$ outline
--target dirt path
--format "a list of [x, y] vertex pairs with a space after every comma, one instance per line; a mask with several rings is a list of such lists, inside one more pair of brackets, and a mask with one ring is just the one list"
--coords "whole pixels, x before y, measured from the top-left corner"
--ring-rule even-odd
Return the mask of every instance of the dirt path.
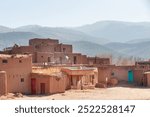
[[101, 99], [105, 100], [116, 99], [120, 99], [139, 100], [149, 100], [150, 98], [150, 88], [135, 87], [135, 86], [125, 84], [123, 85], [118, 85], [117, 87], [107, 88], [105, 89], [101, 88], [97, 88], [93, 90], [69, 90], [62, 94], [47, 95], [43, 96], [39, 95], [40, 96], [23, 96], [23, 98], [18, 98], [16, 99], [21, 99], [26, 100], [31, 99], [37, 100], [35, 99], [48, 100], [53, 100], [51, 99], [58, 100], [87, 100], [85, 99], [93, 100], [97, 100]]

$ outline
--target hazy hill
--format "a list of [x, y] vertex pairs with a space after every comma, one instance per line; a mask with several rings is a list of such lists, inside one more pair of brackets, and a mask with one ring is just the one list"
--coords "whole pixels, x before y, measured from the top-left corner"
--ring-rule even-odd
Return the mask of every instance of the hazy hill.
[[92, 24], [83, 26], [76, 28], [76, 29], [92, 36], [94, 36], [100, 38], [105, 38], [111, 41], [112, 42], [124, 42], [129, 41], [135, 39], [135, 40], [137, 39], [150, 38], [150, 23], [148, 22], [134, 23], [128, 22], [112, 21], [101, 21], [103, 22], [99, 22]]
[[115, 54], [115, 50], [114, 52], [113, 50], [106, 47], [102, 45], [86, 41], [78, 41], [71, 43], [73, 44], [73, 48], [74, 52], [82, 52], [82, 53], [90, 56], [90, 55], [94, 56], [100, 54], [113, 54], [111, 53]]
[[8, 32], [6, 33], [0, 33], [0, 49], [2, 49], [6, 47], [12, 46], [16, 43], [20, 45], [27, 45], [28, 44], [28, 40], [32, 38], [41, 37], [40, 35], [29, 32]]
[[11, 32], [12, 30], [12, 29], [4, 26], [0, 26], [0, 33]]
[[144, 58], [148, 58], [149, 60], [150, 56], [150, 50], [149, 52], [150, 48], [150, 41], [148, 41], [146, 42], [132, 43], [127, 43], [129, 44], [125, 43], [113, 43], [105, 44], [104, 46], [108, 48], [112, 49], [116, 51], [130, 56], [134, 56]]
[[48, 37], [52, 38], [56, 38], [62, 41], [87, 41], [100, 43], [102, 44], [108, 42], [108, 40], [91, 36], [82, 32], [75, 30], [72, 28], [63, 28], [59, 27], [61, 28], [57, 27], [59, 28], [53, 27], [54, 28], [48, 27], [44, 27], [37, 25], [27, 25], [29, 26], [24, 26], [16, 28], [15, 31], [31, 32], [41, 35], [41, 36], [46, 38]]
[[144, 38], [146, 39], [142, 38], [144, 39], [135, 39], [125, 42], [128, 43], [137, 43], [146, 42], [150, 41], [150, 38]]
[[92, 24], [79, 27], [72, 28], [58, 27], [45, 27], [37, 25], [32, 25], [24, 26], [16, 28], [13, 29], [8, 27], [2, 26], [0, 26], [0, 49], [5, 48], [3, 47], [11, 46], [15, 43], [22, 45], [24, 45], [28, 44], [28, 40], [32, 38], [38, 37], [59, 39], [61, 43], [62, 42], [73, 44], [73, 45], [75, 52], [80, 52], [84, 54], [91, 55], [95, 56], [97, 54], [106, 53], [111, 53], [115, 55], [124, 55], [137, 56], [145, 58], [145, 57], [150, 58], [150, 23], [145, 22], [139, 23], [124, 22], [112, 21], [101, 21], [103, 22], [99, 22]]

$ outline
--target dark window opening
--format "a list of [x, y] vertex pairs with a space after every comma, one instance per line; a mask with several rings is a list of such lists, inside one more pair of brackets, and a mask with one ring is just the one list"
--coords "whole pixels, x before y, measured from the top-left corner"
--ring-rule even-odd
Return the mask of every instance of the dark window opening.
[[63, 48], [63, 52], [66, 52], [66, 48]]
[[3, 61], [2, 59], [2, 63], [8, 63], [8, 60], [4, 59]]
[[78, 63], [77, 62], [77, 58], [78, 57], [74, 56], [74, 64]]
[[114, 76], [115, 75], [113, 71], [111, 74], [111, 76]]
[[21, 78], [21, 82], [24, 82], [24, 78]]
[[38, 49], [40, 47], [37, 45], [35, 45], [35, 48]]
[[71, 85], [73, 85], [73, 79], [71, 75]]
[[19, 60], [19, 63], [22, 63], [22, 60]]
[[43, 58], [43, 56], [40, 57]]
[[51, 57], [48, 57], [48, 62], [51, 62]]

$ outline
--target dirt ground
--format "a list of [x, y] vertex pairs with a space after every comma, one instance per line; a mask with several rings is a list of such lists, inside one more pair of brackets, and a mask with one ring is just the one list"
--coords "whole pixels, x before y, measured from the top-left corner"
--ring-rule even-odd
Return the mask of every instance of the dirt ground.
[[25, 95], [23, 97], [19, 98], [15, 98], [15, 99], [24, 100], [57, 100], [112, 100], [125, 100], [123, 99], [132, 100], [149, 100], [150, 98], [150, 88], [138, 87], [128, 84], [119, 84], [119, 85], [115, 87], [105, 88], [96, 88], [93, 90], [69, 90], [64, 93], [60, 94], [48, 95], [29, 96]]

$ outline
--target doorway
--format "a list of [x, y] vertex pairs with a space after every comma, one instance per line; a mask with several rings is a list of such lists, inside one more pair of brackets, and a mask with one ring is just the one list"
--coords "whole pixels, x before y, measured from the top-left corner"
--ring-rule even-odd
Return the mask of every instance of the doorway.
[[128, 81], [129, 83], [133, 83], [134, 81], [133, 71], [131, 70], [129, 71], [128, 72]]
[[41, 83], [40, 86], [40, 90], [41, 88], [40, 92], [41, 94], [45, 94], [45, 83]]
[[148, 85], [147, 86], [148, 81], [147, 77], [143, 77], [142, 84], [142, 86], [147, 87]]
[[51, 57], [48, 57], [48, 62], [51, 62]]
[[78, 57], [74, 56], [74, 61], [73, 59], [75, 65], [76, 63], [77, 65], [77, 58]]
[[31, 94], [34, 94], [32, 95], [36, 94], [36, 80], [37, 79], [33, 78], [31, 80]]

